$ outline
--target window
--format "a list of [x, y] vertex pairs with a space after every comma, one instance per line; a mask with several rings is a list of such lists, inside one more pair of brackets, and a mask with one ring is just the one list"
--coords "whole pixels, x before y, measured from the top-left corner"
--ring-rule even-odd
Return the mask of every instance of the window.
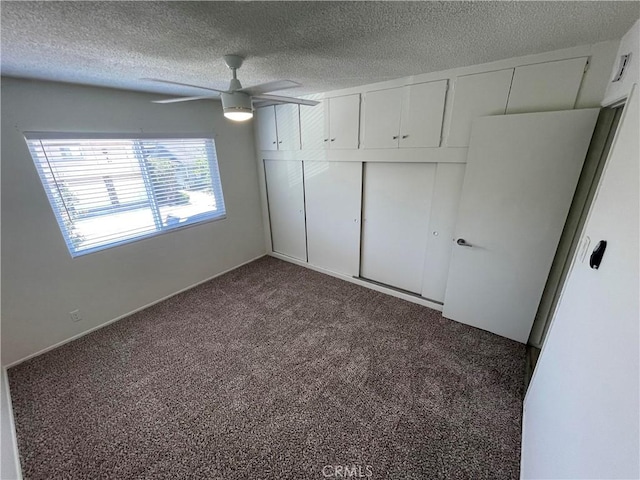
[[218, 168], [214, 141], [209, 138], [137, 138], [118, 136], [101, 138], [97, 135], [86, 136], [76, 135], [27, 133], [25, 138], [63, 235], [72, 256], [82, 255], [197, 223], [225, 217], [225, 208]]

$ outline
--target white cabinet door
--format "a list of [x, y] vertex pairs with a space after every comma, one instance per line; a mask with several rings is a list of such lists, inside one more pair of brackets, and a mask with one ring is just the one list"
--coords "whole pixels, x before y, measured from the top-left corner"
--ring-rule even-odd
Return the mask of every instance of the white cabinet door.
[[301, 148], [304, 150], [318, 150], [328, 148], [329, 140], [329, 132], [328, 128], [329, 116], [328, 114], [329, 106], [329, 101], [323, 101], [314, 107], [302, 105], [300, 107]]
[[402, 117], [400, 127], [400, 141], [399, 146], [403, 148], [440, 147], [445, 101], [447, 89], [447, 80], [411, 85], [403, 88], [403, 98]]
[[505, 114], [514, 69], [503, 70], [457, 77], [454, 89], [450, 127], [446, 144], [450, 147], [465, 147], [469, 145], [472, 121], [480, 116], [499, 115]]
[[301, 260], [307, 261], [305, 222], [304, 197], [302, 161], [286, 161], [264, 160], [269, 216], [271, 229], [272, 245], [273, 251], [285, 255]]
[[363, 144], [364, 148], [397, 148], [398, 146], [400, 119], [402, 106], [403, 88], [389, 89], [369, 92], [365, 93], [363, 99]]
[[299, 110], [298, 105], [289, 104], [275, 106], [275, 111], [278, 142], [278, 150], [300, 150], [300, 127]]
[[421, 295], [430, 300], [442, 303], [444, 299], [449, 268], [455, 227], [459, 203], [466, 165], [453, 163], [437, 163], [435, 184], [433, 194], [428, 237], [424, 268], [422, 290]]
[[[522, 440], [522, 478], [640, 478], [639, 407], [640, 403], [639, 326], [639, 251], [640, 211], [638, 203], [640, 170], [638, 134], [640, 130], [637, 84], [627, 103], [591, 210], [583, 231], [582, 243], [567, 279], [524, 404], [524, 424]], [[589, 263], [592, 252], [600, 240], [607, 240], [607, 246], [599, 268], [592, 269]]]
[[466, 169], [456, 228], [457, 243], [453, 248], [444, 304], [444, 316], [523, 343], [527, 340], [574, 193], [598, 114], [598, 108], [514, 115], [480, 117], [473, 125]]
[[329, 141], [331, 149], [357, 149], [359, 145], [359, 127], [360, 105], [360, 98], [359, 94], [338, 97], [330, 98], [329, 113], [330, 117], [329, 122]]
[[362, 164], [358, 162], [304, 162], [304, 170], [308, 255], [308, 263], [336, 272], [351, 276], [358, 275], [359, 271], [362, 176]]
[[507, 114], [573, 109], [581, 83], [588, 57], [577, 58], [517, 67], [514, 74], [507, 107]]
[[277, 133], [276, 126], [275, 111], [273, 106], [266, 107], [255, 109], [256, 127], [256, 133], [258, 137], [258, 145], [260, 150], [277, 150]]
[[364, 170], [363, 203], [364, 220], [362, 234], [361, 259], [361, 277], [419, 294], [422, 288], [423, 271], [436, 164], [418, 163], [367, 163]]

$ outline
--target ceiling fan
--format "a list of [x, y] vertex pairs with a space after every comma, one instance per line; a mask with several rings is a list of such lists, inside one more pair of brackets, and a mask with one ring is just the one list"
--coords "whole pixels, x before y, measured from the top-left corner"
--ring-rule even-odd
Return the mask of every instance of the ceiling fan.
[[243, 88], [237, 77], [237, 71], [242, 65], [244, 58], [237, 55], [224, 55], [224, 61], [233, 74], [228, 90], [224, 90], [150, 78], [143, 78], [143, 80], [202, 89], [216, 92], [216, 94], [188, 97], [181, 97], [163, 100], [157, 100], [152, 102], [163, 104], [214, 98], [221, 98], [225, 118], [236, 121], [244, 121], [253, 117], [253, 108], [288, 103], [312, 106], [317, 105], [318, 101], [268, 94], [266, 92], [277, 91], [300, 86], [299, 83], [289, 80], [280, 80]]

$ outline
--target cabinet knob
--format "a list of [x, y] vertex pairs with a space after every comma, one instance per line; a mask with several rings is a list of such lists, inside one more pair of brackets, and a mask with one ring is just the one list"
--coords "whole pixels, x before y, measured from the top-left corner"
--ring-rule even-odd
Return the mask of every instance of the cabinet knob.
[[395, 135], [397, 136], [393, 136], [393, 138], [394, 140], [399, 138], [399, 136]]
[[332, 137], [331, 142], [333, 142], [337, 139], [335, 138], [333, 138]]
[[403, 134], [402, 139], [405, 139], [409, 137], [409, 135], [404, 135]]
[[273, 141], [272, 144], [276, 144], [276, 141]]

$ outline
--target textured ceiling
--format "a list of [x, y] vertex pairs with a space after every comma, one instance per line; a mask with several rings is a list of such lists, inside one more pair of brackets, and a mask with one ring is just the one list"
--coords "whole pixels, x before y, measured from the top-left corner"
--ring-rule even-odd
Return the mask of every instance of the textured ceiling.
[[230, 75], [221, 58], [223, 54], [236, 53], [247, 57], [239, 76], [245, 86], [277, 79], [289, 79], [303, 83], [305, 88], [287, 91], [293, 93], [321, 92], [411, 75], [620, 38], [640, 15], [640, 2], [236, 2], [25, 2], [1, 1], [1, 70], [3, 75], [53, 80], [161, 93], [202, 94], [201, 90], [171, 87], [140, 81], [142, 76], [226, 89]]

